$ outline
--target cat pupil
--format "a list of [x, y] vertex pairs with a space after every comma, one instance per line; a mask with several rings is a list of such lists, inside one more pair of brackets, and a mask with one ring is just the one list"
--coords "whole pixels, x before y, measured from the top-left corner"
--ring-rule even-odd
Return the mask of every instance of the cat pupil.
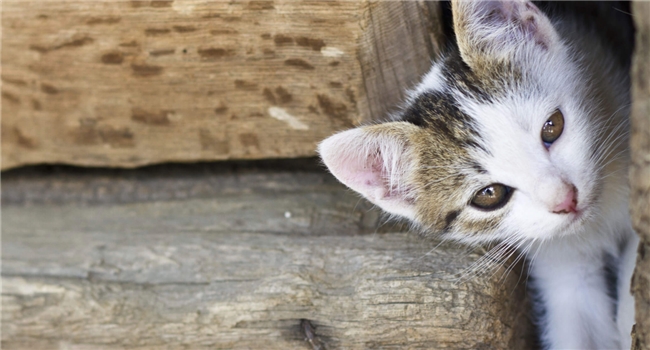
[[563, 131], [564, 121], [563, 114], [557, 109], [545, 123], [542, 128], [541, 137], [544, 144], [547, 149], [549, 148], [551, 144], [559, 138]]

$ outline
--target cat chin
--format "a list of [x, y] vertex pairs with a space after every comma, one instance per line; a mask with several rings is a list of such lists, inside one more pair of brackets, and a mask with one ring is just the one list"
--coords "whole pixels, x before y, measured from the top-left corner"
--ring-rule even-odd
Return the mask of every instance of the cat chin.
[[588, 233], [594, 229], [594, 224], [596, 224], [597, 218], [600, 214], [598, 210], [592, 205], [587, 205], [579, 209], [576, 213], [565, 214], [567, 217], [563, 219], [563, 222], [558, 224], [556, 228], [549, 236], [548, 238], [556, 238], [574, 236], [581, 236]]
[[566, 220], [566, 222], [564, 226], [558, 229], [559, 235], [560, 236], [579, 234], [579, 232], [584, 231], [585, 225], [587, 223], [589, 215], [585, 210], [578, 210], [577, 213], [566, 214], [570, 216]]

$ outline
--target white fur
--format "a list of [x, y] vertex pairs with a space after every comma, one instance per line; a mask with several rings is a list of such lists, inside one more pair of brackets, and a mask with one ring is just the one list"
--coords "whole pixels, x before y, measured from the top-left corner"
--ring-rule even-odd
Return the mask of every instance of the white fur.
[[[539, 290], [546, 313], [541, 325], [543, 342], [551, 349], [630, 349], [630, 328], [634, 322], [634, 304], [629, 289], [638, 239], [631, 228], [627, 210], [627, 192], [625, 160], [614, 160], [609, 167], [618, 170], [618, 176], [611, 176], [592, 159], [590, 145], [597, 132], [593, 117], [600, 112], [591, 108], [596, 102], [590, 99], [587, 82], [581, 78], [581, 67], [575, 66], [569, 58], [572, 48], [567, 46], [546, 27], [547, 20], [539, 21], [544, 29], [543, 38], [550, 38], [544, 49], [532, 46], [522, 49], [503, 37], [521, 39], [512, 35], [512, 28], [482, 27], [478, 17], [471, 27], [481, 40], [495, 41], [493, 49], [501, 55], [510, 55], [530, 69], [526, 72], [538, 83], [534, 86], [516, 89], [499, 101], [488, 104], [476, 102], [459, 91], [454, 92], [463, 110], [478, 122], [483, 144], [491, 153], [476, 152], [475, 159], [479, 159], [490, 176], [481, 183], [504, 183], [517, 189], [504, 211], [509, 210], [496, 236], [472, 235], [479, 238], [468, 243], [498, 240], [515, 242], [518, 246], [527, 248], [532, 266], [531, 273]], [[540, 128], [558, 106], [565, 116], [564, 134], [547, 151], [539, 142]], [[578, 190], [578, 208], [584, 211], [580, 219], [554, 214], [548, 209], [565, 193], [564, 182], [575, 184]], [[610, 298], [603, 271], [605, 267], [605, 253], [620, 262], [619, 269], [618, 303]], [[625, 102], [624, 79], [612, 73], [612, 88], [621, 90], [619, 101]], [[475, 210], [467, 215], [488, 219], [493, 213]], [[467, 242], [467, 237], [459, 233], [454, 238]], [[436, 81], [431, 71], [424, 81]], [[623, 254], [618, 248], [625, 244]], [[621, 118], [615, 114], [609, 118]]]
[[[609, 96], [619, 110], [605, 114], [587, 79], [587, 63], [576, 64], [575, 56], [580, 47], [564, 41], [556, 31], [562, 24], [553, 22], [527, 1], [479, 2], [454, 1], [454, 15], [461, 11], [468, 25], [459, 37], [462, 57], [470, 67], [481, 54], [513, 60], [525, 68], [525, 82], [535, 82], [528, 86], [509, 86], [507, 93], [489, 102], [475, 100], [471, 95], [450, 88], [441, 72], [441, 64], [435, 64], [419, 85], [409, 93], [409, 103], [429, 91], [446, 92], [454, 95], [463, 112], [475, 121], [483, 149], [472, 149], [472, 156], [487, 172], [470, 178], [471, 187], [459, 195], [470, 199], [476, 191], [492, 183], [502, 183], [516, 189], [510, 200], [503, 208], [490, 212], [469, 207], [460, 213], [459, 220], [481, 220], [504, 214], [497, 230], [486, 234], [468, 235], [464, 232], [450, 232], [448, 237], [471, 244], [499, 241], [521, 248], [527, 255], [545, 313], [540, 325], [542, 340], [549, 349], [630, 349], [630, 329], [634, 321], [634, 304], [629, 290], [638, 240], [631, 227], [627, 207], [628, 189], [626, 176], [627, 152], [620, 145], [624, 140], [629, 97], [624, 72], [617, 72], [609, 56], [599, 57]], [[323, 160], [338, 179], [390, 213], [417, 220], [408, 186], [412, 166], [407, 144], [401, 139], [360, 128], [334, 135], [318, 147]], [[541, 127], [558, 107], [564, 116], [565, 126], [561, 137], [547, 150], [540, 140]], [[565, 197], [569, 183], [577, 188], [579, 215], [553, 213], [553, 207]], [[607, 255], [618, 263], [618, 302], [609, 296], [604, 272]], [[534, 22], [501, 22], [489, 13], [495, 9], [504, 12], [503, 18], [536, 17]], [[383, 159], [380, 167], [373, 167], [377, 154]], [[619, 154], [608, 154], [610, 144]], [[482, 47], [485, 51], [472, 52], [474, 47]]]
[[444, 90], [446, 83], [445, 85], [444, 77], [440, 74], [441, 68], [441, 64], [432, 63], [434, 64], [429, 71], [422, 79], [420, 84], [413, 90], [408, 92], [408, 95], [412, 98], [427, 92], [434, 91], [440, 91]]

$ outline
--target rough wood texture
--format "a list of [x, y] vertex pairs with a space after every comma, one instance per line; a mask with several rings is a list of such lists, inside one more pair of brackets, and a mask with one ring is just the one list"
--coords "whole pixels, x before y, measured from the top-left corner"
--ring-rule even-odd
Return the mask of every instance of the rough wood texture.
[[361, 48], [358, 53], [363, 75], [368, 109], [372, 119], [380, 119], [387, 116], [387, 112], [394, 111], [396, 106], [403, 101], [403, 91], [396, 91], [396, 87], [412, 87], [415, 81], [431, 68], [432, 59], [436, 58], [443, 44], [440, 5], [437, 1], [412, 2], [404, 1], [384, 1], [374, 3], [368, 12], [362, 33]]
[[316, 143], [334, 132], [368, 120], [383, 118], [401, 99], [404, 88], [411, 87], [426, 70], [439, 48], [438, 5], [419, 2], [332, 1], [230, 1], [168, 0], [141, 1], [7, 0], [2, 3], [2, 169], [28, 164], [43, 163], [130, 167], [159, 162], [313, 156]]
[[637, 36], [632, 77], [633, 82], [632, 91], [633, 104], [632, 109], [632, 123], [631, 144], [632, 164], [630, 173], [631, 191], [631, 209], [634, 228], [641, 238], [637, 263], [632, 287], [635, 294], [636, 308], [635, 345], [636, 349], [650, 349], [650, 2], [633, 2], [633, 15], [637, 28]]
[[[159, 166], [145, 173], [118, 172], [117, 181], [108, 183], [98, 173], [70, 175], [55, 171], [53, 177], [12, 171], [3, 176], [2, 308], [2, 349], [177, 349], [181, 348], [204, 349], [523, 349], [530, 330], [523, 283], [517, 270], [504, 276], [504, 270], [457, 284], [458, 276], [481, 255], [457, 247], [441, 246], [410, 233], [371, 233], [380, 218], [368, 214], [368, 205], [337, 184], [329, 175], [309, 170], [287, 172], [221, 171], [210, 168], [185, 172]], [[123, 199], [120, 188], [156, 189], [170, 200], [158, 202], [146, 196]], [[84, 196], [62, 196], [74, 182], [89, 191]], [[186, 190], [202, 183], [217, 187], [208, 195]]]

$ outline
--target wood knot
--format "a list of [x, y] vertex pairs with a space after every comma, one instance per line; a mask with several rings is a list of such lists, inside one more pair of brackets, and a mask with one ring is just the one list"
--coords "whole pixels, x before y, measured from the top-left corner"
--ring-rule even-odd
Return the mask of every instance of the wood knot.
[[323, 344], [316, 334], [316, 329], [309, 320], [305, 319], [300, 319], [300, 327], [302, 332], [305, 337], [305, 341], [307, 341], [311, 345], [313, 350], [325, 350], [327, 349], [324, 343]]

